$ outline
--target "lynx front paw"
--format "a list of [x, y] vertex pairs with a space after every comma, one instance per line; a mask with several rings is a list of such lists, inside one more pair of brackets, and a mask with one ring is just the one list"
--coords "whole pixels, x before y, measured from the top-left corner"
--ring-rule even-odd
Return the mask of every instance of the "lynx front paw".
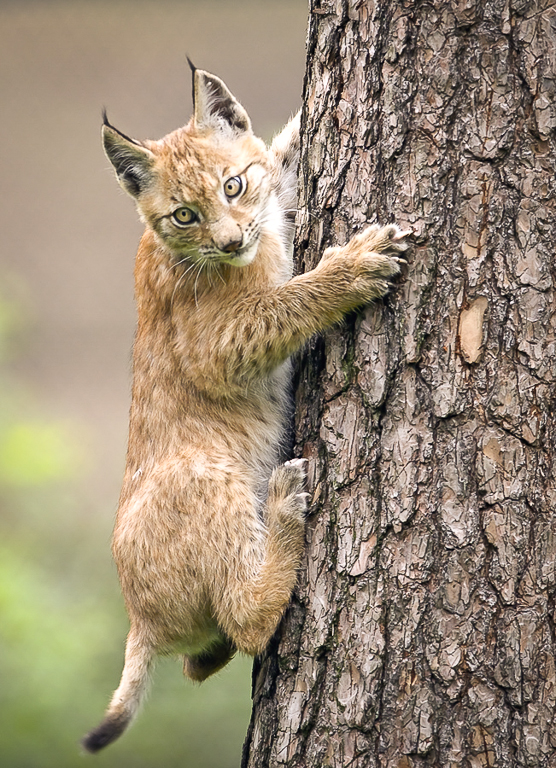
[[345, 248], [346, 256], [350, 257], [356, 261], [358, 277], [354, 285], [355, 290], [366, 302], [383, 296], [391, 289], [389, 279], [398, 275], [405, 260], [397, 255], [408, 249], [409, 244], [406, 238], [411, 232], [401, 230], [395, 225], [384, 226], [372, 225], [351, 239]]
[[354, 257], [367, 260], [372, 259], [375, 265], [375, 275], [383, 277], [390, 277], [400, 273], [400, 265], [406, 261], [397, 255], [407, 250], [410, 245], [406, 238], [411, 234], [410, 230], [402, 231], [395, 224], [385, 226], [373, 225], [368, 227], [352, 238], [346, 247]]

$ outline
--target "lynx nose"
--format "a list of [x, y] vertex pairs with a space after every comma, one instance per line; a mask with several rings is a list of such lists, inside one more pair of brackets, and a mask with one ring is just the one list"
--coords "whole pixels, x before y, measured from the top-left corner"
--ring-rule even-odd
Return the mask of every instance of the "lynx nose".
[[220, 250], [227, 253], [231, 253], [237, 251], [242, 246], [243, 238], [242, 237], [230, 240], [226, 243], [219, 244], [218, 246]]

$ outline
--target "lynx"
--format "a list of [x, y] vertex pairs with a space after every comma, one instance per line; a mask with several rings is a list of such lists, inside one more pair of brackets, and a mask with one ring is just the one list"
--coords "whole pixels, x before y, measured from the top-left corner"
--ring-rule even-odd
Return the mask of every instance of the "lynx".
[[135, 273], [138, 322], [133, 361], [134, 373], [127, 462], [113, 539], [113, 552], [130, 621], [122, 678], [101, 724], [82, 743], [93, 753], [119, 737], [137, 712], [155, 656], [161, 654], [183, 654], [185, 675], [200, 682], [227, 664], [236, 651], [256, 656], [267, 646], [290, 600], [304, 544], [306, 505], [304, 459], [295, 459], [279, 465], [289, 398], [290, 356], [314, 334], [341, 320], [350, 311], [386, 294], [390, 279], [401, 271], [399, 253], [407, 248], [406, 234], [393, 225], [368, 227], [343, 247], [326, 248], [316, 269], [292, 278], [292, 216], [296, 203], [296, 175], [299, 151], [299, 117], [293, 118], [269, 147], [253, 134], [248, 114], [219, 78], [193, 67], [194, 114], [188, 124], [157, 141], [137, 141], [116, 130], [104, 116], [103, 145], [121, 186], [133, 197], [146, 228], [137, 252]]

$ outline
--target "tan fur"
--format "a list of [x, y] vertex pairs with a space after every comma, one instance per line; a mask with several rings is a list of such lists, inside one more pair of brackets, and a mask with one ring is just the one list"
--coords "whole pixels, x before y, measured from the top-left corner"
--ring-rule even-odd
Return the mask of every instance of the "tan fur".
[[[112, 545], [131, 625], [122, 680], [102, 723], [83, 743], [93, 752], [120, 734], [137, 709], [153, 657], [161, 653], [185, 653], [184, 673], [200, 681], [226, 664], [236, 650], [253, 655], [262, 652], [275, 630], [293, 591], [304, 540], [304, 465], [298, 460], [278, 466], [288, 396], [289, 356], [313, 334], [337, 322], [349, 311], [387, 293], [389, 278], [399, 272], [399, 260], [391, 256], [407, 247], [397, 227], [369, 227], [342, 248], [329, 248], [314, 271], [292, 278], [291, 239], [287, 216], [295, 202], [295, 179], [299, 140], [298, 117], [294, 118], [269, 149], [253, 135], [247, 114], [218, 78], [197, 70], [194, 77], [195, 113], [189, 124], [158, 141], [134, 142], [105, 123], [103, 144], [124, 188], [134, 196], [146, 229], [138, 251], [135, 271], [138, 325], [134, 351], [134, 376], [127, 464]], [[171, 214], [181, 206], [189, 206], [200, 220], [180, 229]], [[230, 199], [223, 191], [226, 181], [238, 177], [243, 185], [242, 193]]]

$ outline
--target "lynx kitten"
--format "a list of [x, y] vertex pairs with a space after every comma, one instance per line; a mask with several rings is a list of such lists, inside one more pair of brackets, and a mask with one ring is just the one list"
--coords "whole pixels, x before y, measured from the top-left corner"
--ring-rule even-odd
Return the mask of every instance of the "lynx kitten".
[[84, 739], [83, 745], [94, 753], [122, 734], [137, 710], [156, 654], [183, 653], [185, 674], [199, 682], [223, 667], [237, 650], [254, 656], [263, 650], [276, 629], [294, 587], [303, 546], [306, 503], [303, 460], [278, 463], [288, 398], [289, 358], [312, 335], [341, 320], [346, 313], [388, 292], [388, 279], [400, 271], [396, 254], [406, 248], [404, 234], [394, 226], [367, 228], [345, 246], [327, 249], [315, 270], [292, 278], [292, 211], [295, 207], [299, 136], [298, 117], [293, 118], [269, 147], [253, 135], [248, 115], [218, 77], [194, 69], [194, 114], [189, 123], [158, 141], [136, 141], [119, 132], [104, 118], [103, 146], [122, 187], [133, 197], [146, 228], [137, 253], [135, 274], [138, 323], [133, 362], [134, 375], [127, 462], [113, 539], [113, 551], [131, 624], [122, 677], [102, 723]]

